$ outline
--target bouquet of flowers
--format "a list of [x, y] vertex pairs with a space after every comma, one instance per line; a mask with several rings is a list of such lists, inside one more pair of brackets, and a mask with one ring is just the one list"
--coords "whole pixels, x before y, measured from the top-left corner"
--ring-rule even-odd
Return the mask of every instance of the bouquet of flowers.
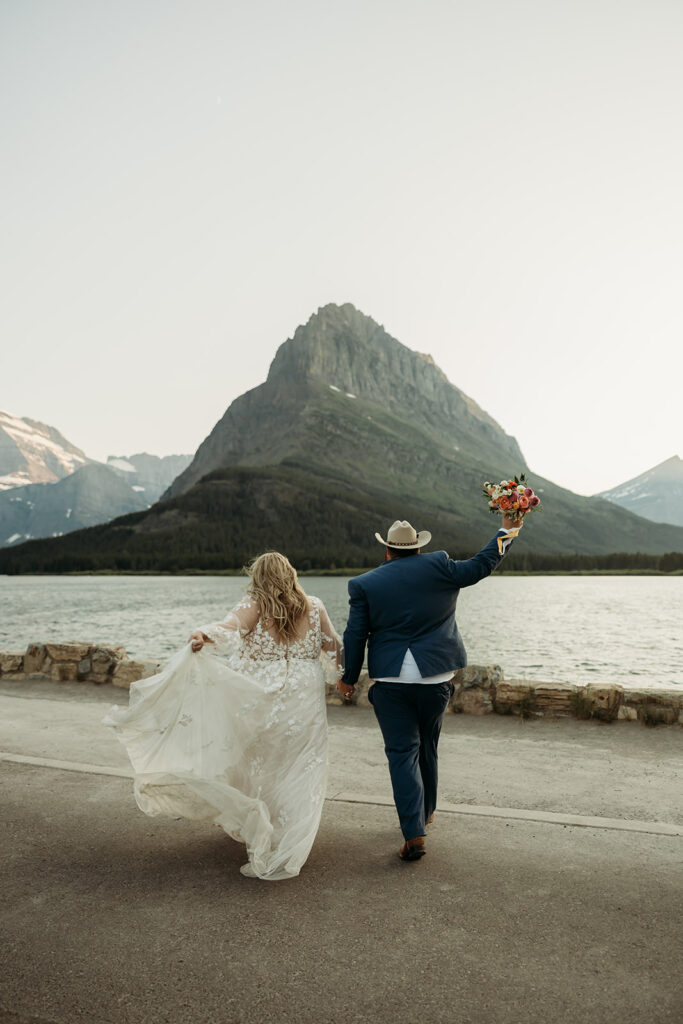
[[509, 480], [504, 480], [497, 484], [485, 481], [483, 491], [488, 503], [489, 511], [495, 514], [506, 514], [517, 522], [521, 522], [524, 515], [529, 511], [540, 507], [541, 503], [539, 498], [527, 484], [525, 475], [521, 474]]

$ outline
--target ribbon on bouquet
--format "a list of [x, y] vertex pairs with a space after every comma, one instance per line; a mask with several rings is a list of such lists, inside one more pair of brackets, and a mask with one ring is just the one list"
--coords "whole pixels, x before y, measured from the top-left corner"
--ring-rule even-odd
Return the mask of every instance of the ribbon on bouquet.
[[509, 530], [507, 535], [497, 536], [499, 554], [502, 556], [506, 553], [507, 549], [514, 538], [517, 537], [520, 531], [521, 527]]

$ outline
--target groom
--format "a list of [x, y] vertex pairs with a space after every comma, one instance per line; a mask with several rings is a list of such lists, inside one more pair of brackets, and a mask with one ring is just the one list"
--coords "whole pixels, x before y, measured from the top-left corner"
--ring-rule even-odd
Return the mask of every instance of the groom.
[[444, 713], [454, 690], [452, 679], [455, 671], [468, 663], [454, 615], [460, 588], [473, 585], [490, 574], [501, 561], [521, 525], [505, 515], [502, 528], [480, 552], [468, 560], [454, 561], [443, 550], [421, 555], [421, 549], [432, 539], [428, 530], [417, 533], [408, 521], [395, 521], [384, 540], [378, 532], [374, 536], [385, 548], [385, 560], [379, 567], [348, 581], [350, 613], [344, 636], [345, 671], [337, 687], [344, 698], [349, 698], [359, 677], [368, 643], [368, 672], [374, 684], [368, 693], [383, 735], [396, 807], [405, 841], [398, 856], [409, 862], [425, 855], [425, 826], [431, 823], [436, 806], [437, 788], [437, 748]]

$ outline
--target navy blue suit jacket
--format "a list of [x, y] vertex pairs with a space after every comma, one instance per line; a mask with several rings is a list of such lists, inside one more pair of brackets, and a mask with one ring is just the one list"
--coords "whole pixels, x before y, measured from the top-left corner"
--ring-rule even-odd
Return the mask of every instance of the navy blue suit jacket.
[[399, 675], [406, 652], [410, 648], [422, 676], [426, 677], [457, 669], [467, 664], [467, 656], [456, 624], [455, 611], [460, 588], [474, 585], [493, 571], [502, 559], [498, 546], [500, 531], [484, 548], [470, 559], [455, 561], [442, 551], [394, 559], [348, 582], [350, 613], [344, 636], [345, 666], [343, 681], [351, 685], [356, 683], [363, 666], [366, 644], [368, 648], [368, 669], [371, 679]]

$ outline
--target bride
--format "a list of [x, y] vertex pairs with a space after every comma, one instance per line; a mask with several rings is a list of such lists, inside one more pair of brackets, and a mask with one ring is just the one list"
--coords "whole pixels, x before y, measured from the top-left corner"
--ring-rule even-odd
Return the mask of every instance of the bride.
[[240, 868], [244, 875], [277, 881], [298, 875], [312, 847], [319, 825], [325, 793], [327, 754], [325, 678], [337, 680], [341, 669], [341, 643], [320, 600], [305, 594], [288, 559], [275, 551], [257, 557], [247, 569], [250, 580], [246, 595], [221, 622], [203, 626], [193, 633], [187, 646], [174, 655], [159, 674], [131, 685], [129, 708], [112, 707], [104, 720], [125, 744], [135, 771], [135, 800], [144, 813], [213, 821], [246, 847], [249, 862]]

